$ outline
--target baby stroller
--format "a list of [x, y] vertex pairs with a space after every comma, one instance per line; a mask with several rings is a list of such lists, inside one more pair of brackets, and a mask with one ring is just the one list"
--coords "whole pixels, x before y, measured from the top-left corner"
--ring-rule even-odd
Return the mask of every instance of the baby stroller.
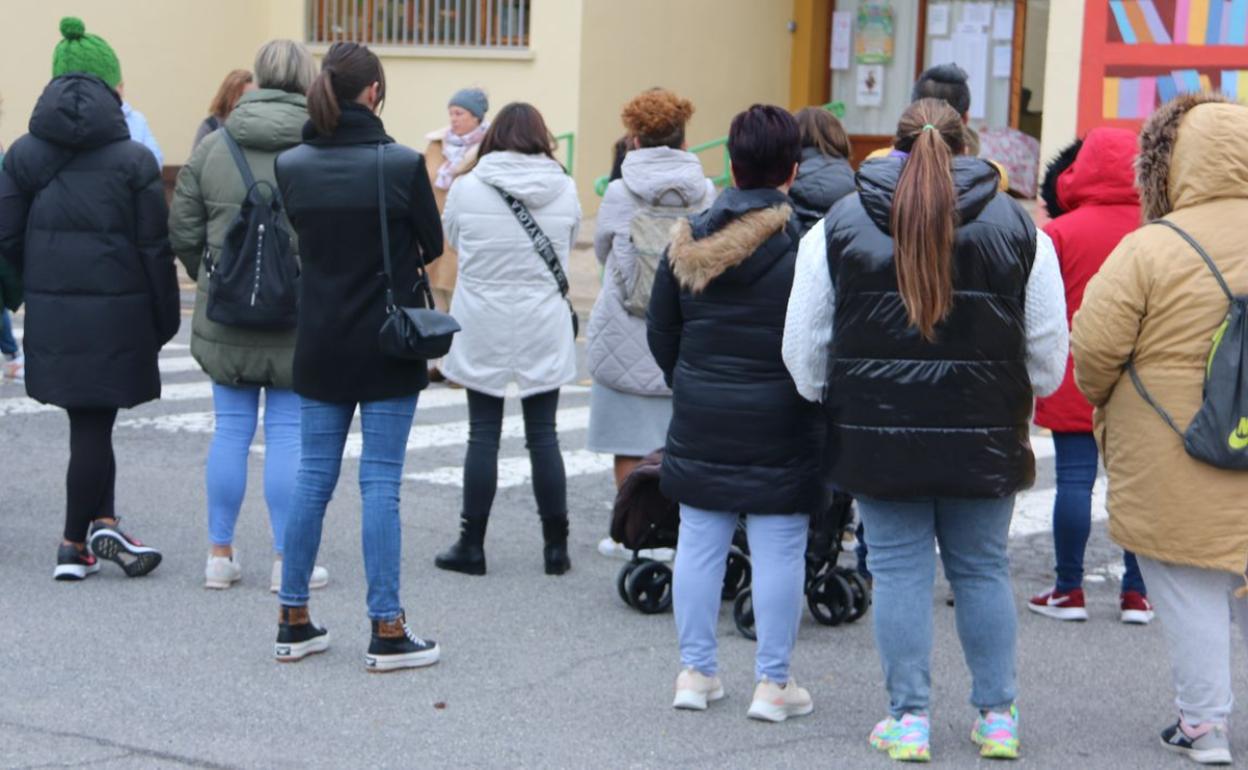
[[[853, 622], [864, 616], [870, 605], [870, 586], [856, 569], [837, 566], [838, 557], [843, 550], [843, 535], [852, 526], [852, 497], [835, 491], [831, 503], [826, 509], [811, 516], [810, 528], [805, 559], [805, 595], [808, 607], [817, 623], [828, 626], [836, 626], [846, 622]], [[752, 640], [756, 638], [754, 615], [750, 588], [746, 587], [735, 597], [733, 608], [734, 621], [740, 634]]]

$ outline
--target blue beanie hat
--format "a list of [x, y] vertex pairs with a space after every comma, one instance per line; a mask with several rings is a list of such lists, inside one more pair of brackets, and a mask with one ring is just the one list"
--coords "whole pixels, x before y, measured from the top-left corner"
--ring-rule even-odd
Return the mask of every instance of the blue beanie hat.
[[485, 115], [489, 108], [488, 99], [484, 91], [478, 88], [465, 88], [458, 91], [453, 95], [448, 103], [448, 107], [453, 106], [458, 106], [473, 114], [479, 120], [483, 120]]

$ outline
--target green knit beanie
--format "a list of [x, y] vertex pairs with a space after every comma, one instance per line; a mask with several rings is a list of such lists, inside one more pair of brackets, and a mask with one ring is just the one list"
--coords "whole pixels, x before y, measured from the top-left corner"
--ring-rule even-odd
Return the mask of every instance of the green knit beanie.
[[52, 77], [56, 78], [69, 73], [81, 72], [99, 76], [106, 84], [115, 89], [121, 82], [122, 78], [119, 60], [110, 45], [102, 38], [96, 35], [86, 33], [83, 21], [74, 17], [64, 17], [60, 23], [60, 30], [64, 39], [56, 45], [53, 55]]

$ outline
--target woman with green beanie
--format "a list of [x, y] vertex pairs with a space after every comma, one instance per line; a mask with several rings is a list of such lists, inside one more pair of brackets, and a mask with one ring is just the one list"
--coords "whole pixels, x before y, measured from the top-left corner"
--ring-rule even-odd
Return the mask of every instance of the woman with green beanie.
[[80, 580], [100, 570], [96, 557], [116, 562], [131, 578], [147, 574], [158, 566], [162, 554], [120, 531], [114, 506], [115, 462], [111, 434], [118, 410], [159, 398], [161, 389], [157, 354], [179, 329], [180, 301], [174, 263], [167, 236], [167, 211], [160, 171], [151, 153], [130, 139], [115, 86], [121, 81], [117, 60], [104, 40], [86, 33], [80, 20], [66, 18], [53, 60], [53, 77], [36, 104], [27, 134], [16, 141], [4, 157], [0, 183], [0, 256], [21, 271], [26, 289], [25, 340], [27, 394], [35, 400], [66, 409], [71, 426], [65, 527], [53, 577], [59, 580]]

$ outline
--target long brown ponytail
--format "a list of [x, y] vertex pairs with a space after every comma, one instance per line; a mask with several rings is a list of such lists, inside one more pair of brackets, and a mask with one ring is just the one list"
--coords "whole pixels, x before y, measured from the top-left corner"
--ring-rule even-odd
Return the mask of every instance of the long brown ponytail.
[[950, 312], [953, 300], [952, 255], [958, 218], [956, 193], [952, 173], [953, 158], [963, 152], [965, 140], [961, 118], [945, 101], [934, 99], [922, 99], [912, 104], [900, 118], [894, 147], [909, 154], [895, 192], [890, 221], [894, 242], [894, 260], [899, 291], [911, 324], [928, 341], [935, 340], [935, 328]]
[[366, 46], [352, 42], [337, 42], [331, 46], [325, 57], [320, 72], [307, 92], [307, 107], [310, 118], [319, 134], [329, 136], [336, 130], [341, 116], [341, 104], [357, 99], [362, 92], [374, 83], [380, 83], [380, 88], [377, 108], [378, 112], [385, 97], [385, 75], [379, 58]]

